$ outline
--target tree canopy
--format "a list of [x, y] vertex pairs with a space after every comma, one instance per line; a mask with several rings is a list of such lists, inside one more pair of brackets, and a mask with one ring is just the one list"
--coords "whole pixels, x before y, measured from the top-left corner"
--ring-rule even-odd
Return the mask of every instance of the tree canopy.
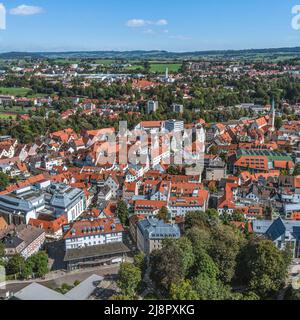
[[[179, 239], [168, 239], [164, 241], [162, 250], [153, 251], [150, 257], [151, 278], [162, 295], [167, 298], [176, 299], [221, 300], [253, 300], [270, 298], [281, 289], [285, 281], [290, 260], [290, 253], [288, 249], [284, 251], [278, 250], [272, 242], [259, 238], [247, 236], [234, 226], [225, 224], [211, 212], [196, 212], [187, 214], [185, 234]], [[236, 286], [244, 288], [238, 292], [234, 291]]]
[[130, 297], [134, 297], [142, 279], [141, 270], [137, 267], [134, 265], [130, 263], [122, 263], [119, 272], [119, 276], [118, 285], [119, 287], [122, 291], [122, 295]]

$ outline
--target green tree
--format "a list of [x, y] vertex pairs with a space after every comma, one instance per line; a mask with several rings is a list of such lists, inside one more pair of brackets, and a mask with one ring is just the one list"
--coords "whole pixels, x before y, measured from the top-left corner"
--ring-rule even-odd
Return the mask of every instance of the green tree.
[[218, 147], [216, 145], [212, 145], [210, 148], [210, 151], [209, 149], [210, 154], [215, 155], [217, 155], [219, 151]]
[[81, 281], [77, 280], [75, 280], [74, 283], [74, 287], [78, 287], [76, 286], [80, 285]]
[[151, 66], [149, 61], [145, 61], [143, 64], [144, 69], [146, 73], [149, 73], [151, 69]]
[[182, 251], [175, 243], [168, 242], [160, 251], [156, 250], [151, 253], [150, 258], [151, 278], [158, 288], [162, 290], [164, 295], [168, 296], [171, 284], [176, 283], [184, 279], [185, 274]]
[[25, 261], [24, 257], [18, 254], [13, 256], [8, 260], [6, 268], [7, 274], [12, 275], [21, 275], [25, 266]]
[[60, 288], [56, 288], [55, 290], [60, 293], [64, 295], [69, 292], [69, 291], [73, 289], [73, 286], [69, 285], [70, 284], [63, 283], [61, 287]]
[[243, 293], [235, 292], [231, 294], [231, 299], [229, 300], [236, 300], [249, 301], [253, 301], [260, 300], [260, 297], [256, 294], [250, 291], [250, 292]]
[[116, 212], [118, 217], [123, 225], [128, 225], [129, 213], [127, 205], [125, 201], [122, 200], [118, 202]]
[[[211, 184], [209, 187], [209, 190], [210, 194], [213, 194], [218, 192], [218, 190], [215, 184]], [[216, 210], [214, 209], [209, 209], [212, 210]]]
[[115, 295], [111, 297], [110, 300], [115, 301], [128, 301], [132, 300], [132, 297], [124, 295]]
[[45, 251], [41, 251], [27, 259], [26, 264], [29, 263], [32, 265], [32, 270], [36, 277], [43, 277], [49, 272], [48, 263], [48, 256]]
[[142, 252], [139, 253], [134, 256], [134, 265], [141, 270], [142, 274], [144, 274], [146, 270], [147, 266], [147, 259], [146, 255]]
[[200, 211], [198, 212], [190, 212], [186, 215], [185, 222], [185, 228], [186, 230], [196, 227], [203, 229], [204, 228], [208, 228], [209, 226], [209, 219], [208, 215], [204, 212], [200, 212]]
[[257, 294], [262, 298], [272, 297], [272, 295], [279, 291], [284, 284], [288, 273], [288, 267], [291, 261], [289, 255], [285, 252], [279, 251], [271, 241], [254, 239], [250, 241], [244, 248], [241, 253], [238, 260], [237, 276], [240, 282], [248, 286], [250, 290]]
[[211, 245], [208, 252], [218, 268], [220, 272], [220, 279], [225, 283], [230, 283], [235, 273], [236, 264], [236, 260], [239, 253], [241, 249], [245, 244], [245, 239], [241, 232], [230, 226], [223, 225], [217, 227], [212, 230], [212, 240]]
[[209, 209], [206, 211], [206, 215], [210, 218], [208, 219], [214, 219], [218, 220], [219, 218], [219, 214], [217, 210], [215, 209]]
[[183, 271], [185, 276], [188, 275], [190, 270], [194, 263], [195, 258], [191, 241], [187, 238], [186, 237], [182, 237], [182, 238], [175, 240], [176, 241], [170, 240], [168, 241], [172, 242], [180, 249], [181, 253], [182, 263]]
[[24, 267], [22, 271], [22, 275], [21, 273], [22, 278], [27, 279], [28, 279], [33, 276], [33, 272], [34, 264], [33, 262], [30, 258], [26, 260]]
[[282, 127], [283, 123], [282, 118], [280, 117], [276, 117], [275, 120], [275, 126], [276, 130], [278, 130]]
[[222, 282], [216, 279], [212, 279], [206, 274], [200, 274], [200, 275], [196, 277], [193, 281], [193, 287], [196, 292], [197, 292], [199, 299], [200, 300], [229, 300], [231, 297], [231, 292], [229, 287], [223, 285]]
[[122, 263], [119, 272], [119, 276], [118, 285], [122, 291], [122, 294], [126, 296], [133, 297], [134, 297], [142, 279], [141, 272], [139, 268], [134, 265], [130, 263]]
[[167, 207], [163, 206], [159, 211], [159, 212], [157, 216], [158, 219], [167, 222], [169, 221], [169, 212]]
[[246, 220], [245, 217], [243, 213], [237, 210], [233, 212], [232, 217], [231, 216], [232, 221], [243, 222], [247, 221]]
[[179, 301], [186, 300], [198, 300], [198, 296], [197, 292], [193, 289], [192, 284], [189, 280], [183, 280], [178, 283], [174, 284], [175, 283], [171, 284], [170, 293], [170, 298], [173, 300], [181, 300]]
[[211, 238], [211, 234], [210, 230], [206, 228], [204, 229], [199, 228], [195, 226], [195, 227], [192, 228], [186, 231], [185, 235], [191, 242], [194, 249], [195, 256], [196, 254], [195, 250], [198, 251], [204, 250], [206, 253], [209, 248], [210, 248], [212, 239]]
[[0, 259], [4, 257], [5, 255], [5, 247], [3, 243], [1, 241], [0, 244]]
[[10, 182], [10, 180], [9, 176], [2, 172], [0, 172], [0, 191], [1, 191], [5, 190], [8, 186]]
[[198, 247], [194, 247], [195, 262], [193, 266], [191, 274], [193, 277], [197, 277], [198, 275], [203, 274], [207, 275], [210, 279], [217, 279], [220, 273], [218, 268], [211, 257], [202, 249], [198, 249]]
[[177, 283], [185, 278], [189, 274], [192, 267], [194, 263], [194, 258], [193, 247], [191, 242], [187, 237], [183, 237], [179, 239], [165, 239], [163, 243], [163, 248], [159, 251], [154, 251], [150, 256], [151, 278], [162, 291], [164, 295], [168, 296], [170, 291], [171, 285]]
[[299, 176], [300, 174], [300, 164], [297, 164], [295, 167], [293, 174], [295, 176]]

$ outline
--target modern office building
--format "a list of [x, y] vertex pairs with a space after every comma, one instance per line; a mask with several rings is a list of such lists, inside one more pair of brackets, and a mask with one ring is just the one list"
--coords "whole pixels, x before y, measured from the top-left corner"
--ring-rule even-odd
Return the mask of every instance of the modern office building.
[[150, 100], [152, 101], [148, 101], [146, 110], [147, 114], [154, 113], [157, 111], [159, 106], [158, 101], [156, 101]]
[[40, 214], [47, 214], [57, 218], [64, 214], [68, 221], [69, 222], [74, 221], [83, 213], [86, 208], [86, 198], [83, 190], [77, 188], [73, 188], [64, 184], [52, 183], [49, 181], [44, 181], [37, 184], [31, 185], [14, 191], [8, 194], [0, 196], [0, 216], [4, 217], [8, 224], [28, 224], [30, 219], [37, 219]]
[[167, 120], [165, 123], [165, 129], [170, 132], [182, 132], [184, 129], [184, 122], [182, 121], [180, 121], [172, 119], [171, 120]]
[[172, 112], [177, 113], [183, 113], [184, 111], [184, 106], [179, 104], [173, 103], [175, 104], [172, 104], [171, 108]]

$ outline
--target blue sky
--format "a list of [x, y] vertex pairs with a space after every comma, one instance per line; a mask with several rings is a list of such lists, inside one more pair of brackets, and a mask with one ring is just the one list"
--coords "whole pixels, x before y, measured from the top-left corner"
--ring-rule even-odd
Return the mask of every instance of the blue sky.
[[59, 51], [82, 50], [126, 50], [141, 49], [150, 50], [187, 51], [221, 49], [236, 49], [278, 47], [287, 46], [300, 46], [300, 30], [296, 31], [291, 26], [292, 15], [291, 10], [294, 5], [300, 4], [300, 0], [104, 0], [87, 0], [83, 1], [73, 0], [0, 0], [7, 9], [6, 30], [0, 30], [0, 51]]

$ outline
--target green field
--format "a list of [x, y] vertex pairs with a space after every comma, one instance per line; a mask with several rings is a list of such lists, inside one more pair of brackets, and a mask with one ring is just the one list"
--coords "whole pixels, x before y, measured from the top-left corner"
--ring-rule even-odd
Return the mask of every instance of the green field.
[[15, 119], [16, 117], [16, 115], [14, 115], [4, 114], [0, 113], [0, 119], [11, 119], [9, 118]]
[[169, 72], [178, 72], [182, 65], [183, 64], [177, 63], [152, 63], [150, 64], [151, 68], [150, 71], [154, 73], [164, 73], [166, 70], [167, 67], [169, 70]]
[[108, 65], [112, 65], [110, 64], [116, 63], [116, 61], [111, 59], [97, 59], [93, 62], [96, 64], [99, 64], [107, 66]]
[[61, 58], [53, 60], [54, 63], [58, 65], [73, 64], [78, 64], [82, 61], [79, 59], [70, 59]]
[[23, 108], [19, 106], [11, 106], [13, 107], [8, 106], [5, 108], [2, 106], [0, 106], [0, 114], [12, 113], [17, 114], [27, 114], [29, 111], [34, 109], [34, 107], [25, 107]]
[[[160, 63], [156, 62], [154, 63], [150, 62], [150, 72], [155, 73], [161, 73], [159, 74], [165, 73], [166, 69], [167, 68], [168, 68], [170, 73], [174, 72], [178, 72], [182, 65], [183, 64], [177, 63]], [[141, 64], [133, 64], [132, 66], [125, 69], [125, 70], [129, 71], [133, 71], [141, 69], [142, 70], [144, 70], [144, 66]]]
[[31, 89], [25, 88], [12, 88], [4, 87], [0, 87], [0, 94], [5, 95], [21, 96], [25, 96], [30, 90]]

